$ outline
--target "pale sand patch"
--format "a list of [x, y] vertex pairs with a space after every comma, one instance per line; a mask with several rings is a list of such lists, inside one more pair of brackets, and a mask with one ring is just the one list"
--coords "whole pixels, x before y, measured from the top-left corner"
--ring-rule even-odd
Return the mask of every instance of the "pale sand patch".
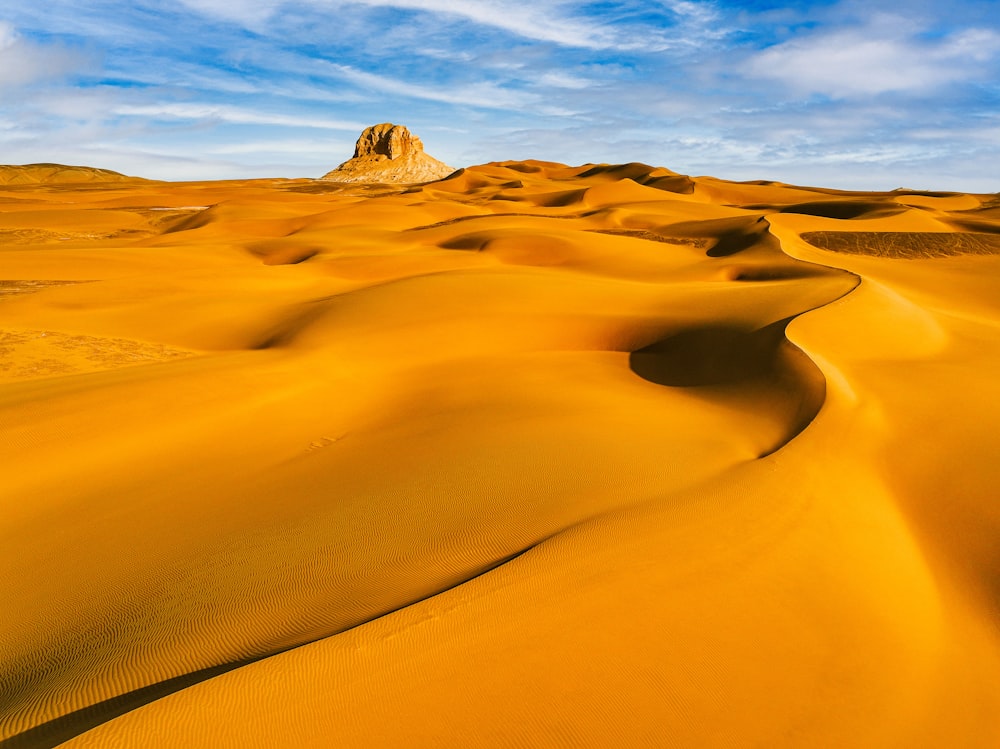
[[0, 330], [0, 382], [98, 371], [193, 356], [194, 352], [181, 350], [161, 344], [122, 339], [63, 333], [50, 330]]

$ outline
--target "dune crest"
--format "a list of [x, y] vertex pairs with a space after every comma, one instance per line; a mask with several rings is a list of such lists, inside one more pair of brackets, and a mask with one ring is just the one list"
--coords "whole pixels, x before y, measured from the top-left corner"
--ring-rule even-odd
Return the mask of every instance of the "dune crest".
[[1000, 326], [1000, 217], [995, 196], [924, 192], [858, 193], [765, 182], [734, 183], [641, 164], [490, 163], [424, 178], [419, 140], [390, 124], [366, 130], [344, 181], [279, 179], [174, 184], [136, 180], [0, 184], [0, 602], [0, 747], [227, 747], [578, 746], [983, 748], [1000, 745], [1000, 599], [996, 587]]

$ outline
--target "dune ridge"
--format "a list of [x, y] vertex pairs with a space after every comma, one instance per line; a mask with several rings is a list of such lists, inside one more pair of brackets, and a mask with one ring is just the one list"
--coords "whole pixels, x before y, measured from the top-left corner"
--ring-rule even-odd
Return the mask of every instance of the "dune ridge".
[[992, 716], [1000, 704], [993, 488], [1000, 476], [989, 445], [1000, 414], [994, 383], [1000, 365], [995, 196], [921, 192], [851, 193], [767, 182], [731, 183], [640, 164], [578, 166], [527, 160], [469, 167], [427, 184], [377, 185], [289, 179], [202, 183], [118, 182], [0, 185], [0, 325], [0, 418], [5, 435], [1, 597], [10, 603], [0, 619], [0, 746], [296, 746], [482, 746], [994, 746], [1000, 736]]

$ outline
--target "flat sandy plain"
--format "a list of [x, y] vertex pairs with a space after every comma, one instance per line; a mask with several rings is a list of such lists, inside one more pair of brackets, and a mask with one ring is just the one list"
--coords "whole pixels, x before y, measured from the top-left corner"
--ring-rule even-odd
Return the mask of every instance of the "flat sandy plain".
[[344, 185], [307, 179], [163, 184], [82, 170], [6, 169], [0, 189], [0, 747], [529, 747], [997, 747], [1000, 736], [1000, 196], [908, 191], [865, 193], [688, 177], [640, 164], [570, 167], [541, 161], [476, 166], [426, 186]]

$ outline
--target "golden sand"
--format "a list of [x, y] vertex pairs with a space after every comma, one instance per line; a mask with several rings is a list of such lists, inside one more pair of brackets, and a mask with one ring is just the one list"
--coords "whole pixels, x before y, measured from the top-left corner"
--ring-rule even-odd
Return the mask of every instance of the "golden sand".
[[477, 166], [425, 186], [343, 185], [308, 180], [166, 183], [122, 179], [63, 182], [21, 171], [0, 189], [0, 748], [17, 747], [786, 747], [996, 747], [1000, 741], [1000, 634], [996, 629], [1000, 469], [1000, 198], [946, 193], [860, 193], [688, 177], [638, 164], [571, 168], [544, 161]]

